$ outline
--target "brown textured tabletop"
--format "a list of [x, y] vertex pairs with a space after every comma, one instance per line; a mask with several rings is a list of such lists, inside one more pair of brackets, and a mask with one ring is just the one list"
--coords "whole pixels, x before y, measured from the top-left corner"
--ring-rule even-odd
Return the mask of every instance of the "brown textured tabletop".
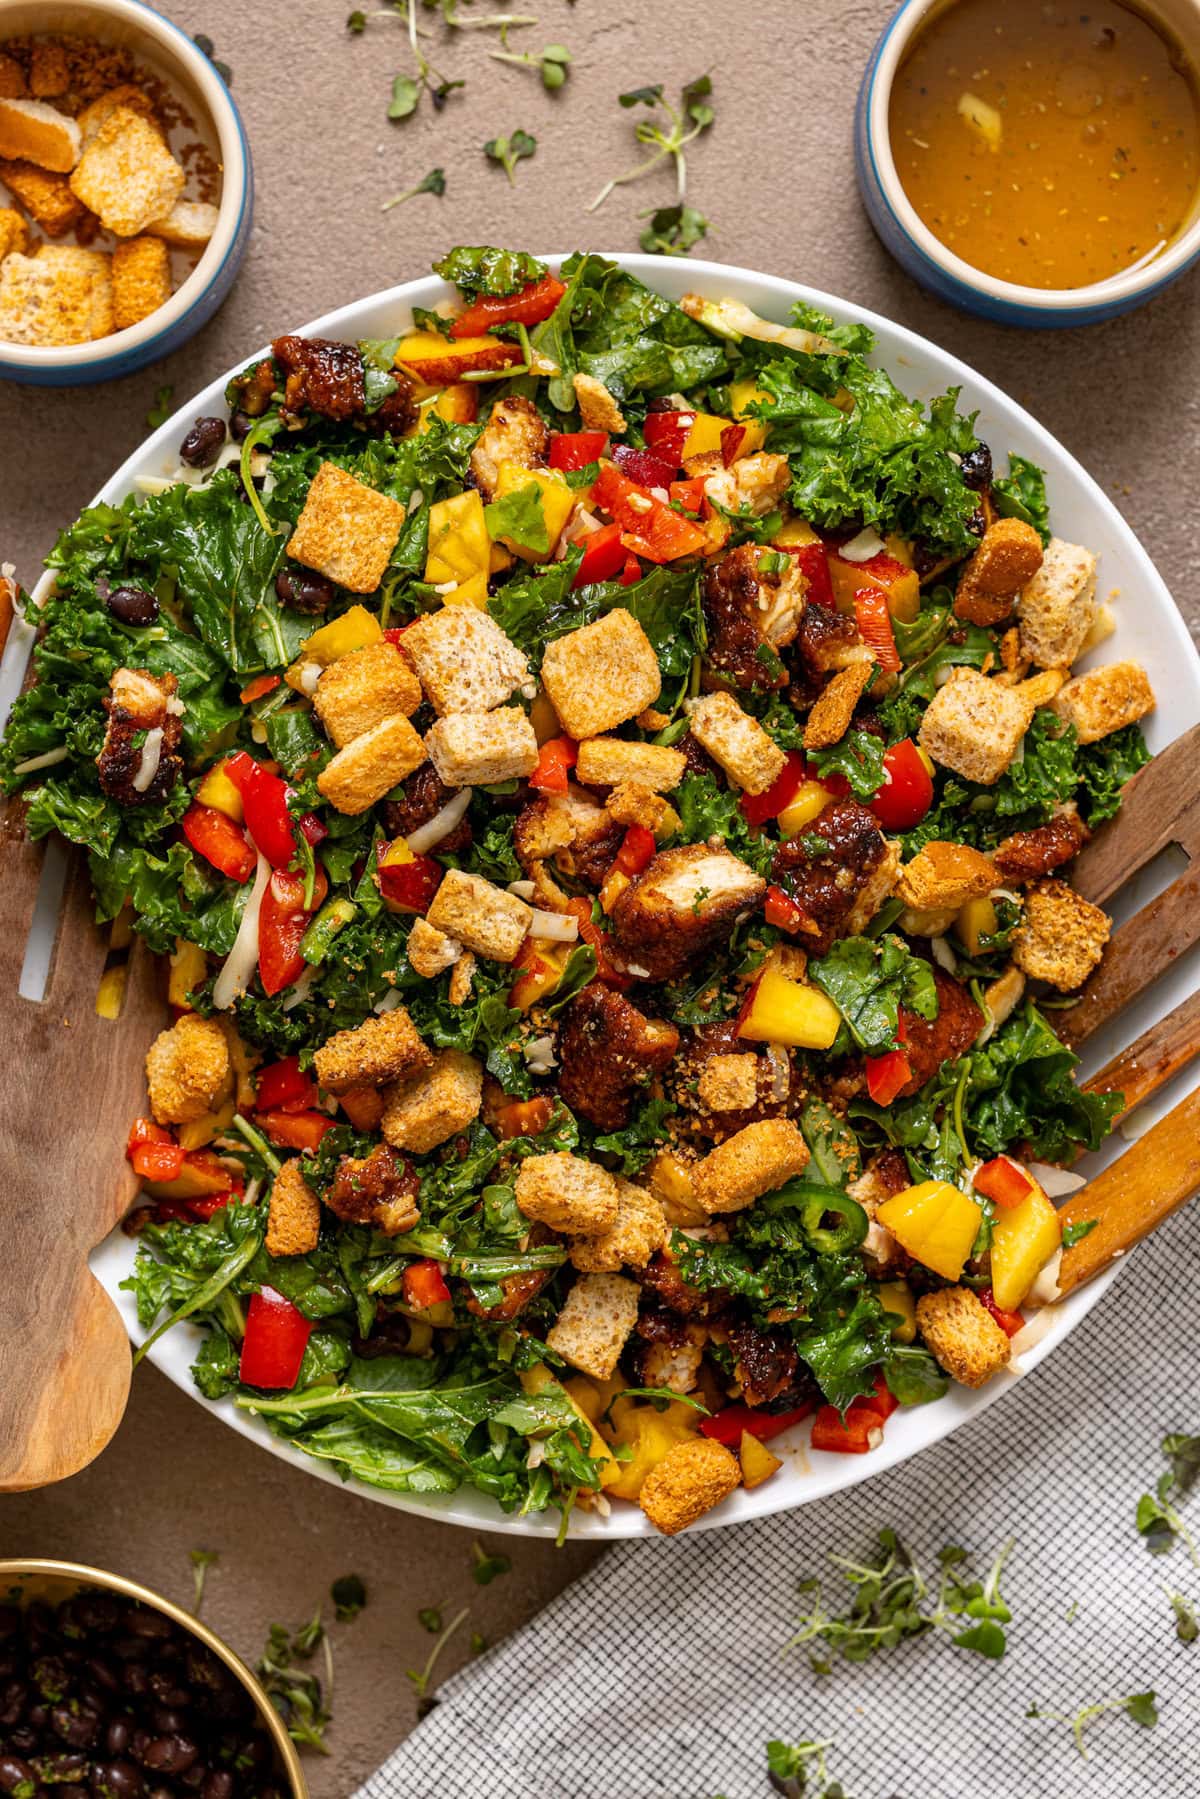
[[[670, 197], [668, 173], [616, 192], [597, 215], [583, 210], [605, 179], [635, 160], [631, 115], [615, 104], [618, 91], [660, 80], [672, 89], [707, 68], [714, 78], [717, 124], [689, 157], [689, 198], [712, 220], [707, 255], [810, 282], [898, 320], [945, 346], [1017, 397], [1077, 455], [1124, 512], [1161, 570], [1194, 632], [1200, 630], [1193, 481], [1200, 420], [1200, 336], [1195, 273], [1141, 313], [1087, 331], [1029, 334], [967, 319], [925, 295], [892, 264], [869, 230], [854, 187], [850, 126], [859, 71], [891, 8], [881, 0], [740, 0], [521, 0], [540, 24], [512, 34], [513, 49], [564, 42], [576, 58], [567, 88], [551, 97], [533, 73], [490, 62], [494, 31], [446, 31], [438, 13], [421, 12], [427, 54], [466, 85], [437, 117], [427, 107], [400, 125], [385, 118], [392, 75], [412, 66], [401, 19], [376, 16], [361, 37], [344, 31], [347, 0], [169, 0], [166, 10], [188, 30], [206, 32], [230, 66], [254, 155], [259, 200], [251, 248], [239, 282], [219, 316], [183, 350], [157, 367], [100, 388], [56, 391], [0, 386], [0, 553], [30, 586], [56, 532], [136, 445], [159, 386], [173, 383], [177, 403], [268, 338], [344, 302], [422, 273], [453, 242], [499, 242], [543, 249], [635, 249], [641, 209]], [[337, 1688], [330, 1760], [308, 1762], [315, 1799], [341, 1799], [412, 1724], [416, 1705], [405, 1670], [422, 1662], [432, 1642], [415, 1619], [419, 1606], [472, 1609], [441, 1665], [456, 1666], [474, 1629], [492, 1639], [520, 1623], [590, 1559], [588, 1552], [505, 1539], [513, 1571], [483, 1589], [470, 1579], [471, 1538], [311, 1481], [237, 1437], [144, 1366], [121, 1432], [95, 1467], [51, 1492], [0, 1499], [0, 1554], [58, 1555], [111, 1566], [183, 1599], [190, 1589], [189, 1549], [219, 1549], [209, 1580], [205, 1614], [244, 1654], [256, 1654], [272, 1621], [302, 1622], [338, 1575], [358, 1571], [371, 1589], [368, 1611], [336, 1632]], [[538, 137], [537, 156], [518, 165], [514, 188], [482, 154], [483, 141], [521, 126]], [[448, 192], [381, 213], [381, 202], [437, 166], [445, 168]], [[496, 10], [489, 0], [459, 3], [465, 19]]]

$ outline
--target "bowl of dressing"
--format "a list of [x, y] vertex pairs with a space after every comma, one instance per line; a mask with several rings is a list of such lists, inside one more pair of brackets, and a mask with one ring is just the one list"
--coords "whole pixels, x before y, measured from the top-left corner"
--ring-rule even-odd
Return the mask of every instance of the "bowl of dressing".
[[917, 281], [951, 304], [994, 320], [1027, 327], [1065, 327], [1099, 321], [1138, 307], [1184, 272], [1200, 255], [1200, 0], [1154, 0], [1152, 8], [1108, 0], [908, 0], [892, 18], [872, 52], [857, 99], [856, 168], [867, 213], [886, 248]]

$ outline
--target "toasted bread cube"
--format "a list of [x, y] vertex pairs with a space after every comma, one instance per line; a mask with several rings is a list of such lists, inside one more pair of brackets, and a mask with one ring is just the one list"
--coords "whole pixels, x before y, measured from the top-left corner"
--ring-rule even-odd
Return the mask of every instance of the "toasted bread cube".
[[384, 720], [339, 750], [317, 777], [318, 790], [339, 811], [347, 815], [358, 815], [374, 805], [426, 760], [425, 746], [408, 719], [398, 714]]
[[93, 312], [91, 275], [76, 267], [60, 269], [38, 259], [12, 253], [0, 265], [0, 338], [18, 343], [47, 346], [81, 343], [91, 340]]
[[118, 237], [133, 237], [142, 232], [148, 223], [169, 213], [185, 184], [185, 171], [171, 154], [157, 128], [128, 106], [118, 106], [103, 123], [83, 152], [69, 179], [74, 193]]
[[27, 230], [21, 214], [15, 208], [0, 208], [0, 260], [12, 253], [24, 253], [27, 243]]
[[517, 1204], [524, 1215], [557, 1230], [582, 1236], [599, 1236], [615, 1227], [619, 1214], [619, 1189], [617, 1179], [600, 1165], [565, 1151], [529, 1156], [521, 1162], [515, 1185]]
[[35, 260], [58, 269], [76, 269], [86, 274], [91, 283], [91, 336], [96, 339], [106, 335], [114, 329], [114, 300], [111, 258], [104, 252], [79, 247], [42, 244], [35, 251]]
[[582, 373], [575, 373], [571, 379], [584, 430], [601, 430], [613, 435], [623, 435], [626, 429], [626, 420], [617, 402], [605, 384], [596, 377]]
[[340, 748], [395, 714], [410, 716], [421, 702], [421, 686], [398, 647], [385, 640], [345, 655], [328, 665], [319, 676], [313, 698], [313, 706], [332, 741]]
[[535, 732], [528, 716], [518, 705], [483, 713], [449, 714], [437, 720], [425, 735], [425, 746], [441, 782], [456, 787], [494, 783], [531, 774], [537, 765], [539, 752]]
[[667, 1224], [660, 1201], [644, 1189], [617, 1176], [617, 1215], [613, 1224], [603, 1231], [578, 1237], [571, 1246], [571, 1261], [580, 1272], [617, 1272], [624, 1266], [643, 1268], [667, 1240]]
[[47, 172], [26, 160], [0, 161], [0, 178], [20, 204], [49, 237], [60, 237], [87, 218], [86, 209], [72, 191], [65, 176]]
[[604, 810], [619, 822], [627, 825], [638, 823], [661, 840], [674, 833], [680, 826], [679, 814], [660, 796], [639, 783], [626, 781], [615, 786], [606, 798]]
[[579, 744], [576, 778], [585, 785], [616, 787], [624, 783], [632, 783], [656, 793], [669, 792], [678, 786], [686, 773], [686, 758], [683, 753], [668, 747], [599, 736]]
[[148, 234], [161, 238], [169, 244], [186, 249], [201, 249], [211, 239], [218, 221], [218, 208], [210, 203], [181, 200], [176, 202], [168, 214], [148, 222], [145, 229]]
[[112, 260], [114, 325], [118, 331], [140, 322], [160, 307], [171, 297], [172, 287], [168, 250], [162, 239], [140, 236], [120, 243], [115, 247]]
[[1011, 1359], [1010, 1340], [975, 1293], [970, 1288], [955, 1286], [923, 1295], [916, 1304], [917, 1324], [926, 1345], [943, 1369], [960, 1383], [972, 1388], [981, 1387]]
[[503, 963], [512, 963], [533, 923], [533, 911], [520, 899], [481, 877], [450, 868], [446, 873], [427, 912], [428, 922], [458, 940], [476, 954]]
[[230, 1056], [224, 1034], [216, 1021], [187, 1012], [170, 1028], [159, 1033], [146, 1056], [146, 1073], [152, 1114], [160, 1125], [189, 1123], [216, 1109], [232, 1081]]
[[711, 1056], [704, 1063], [698, 1083], [698, 1095], [703, 1106], [710, 1112], [744, 1111], [755, 1104], [757, 1096], [758, 1058], [752, 1052]]
[[581, 1275], [572, 1288], [546, 1340], [548, 1347], [576, 1368], [598, 1380], [607, 1380], [613, 1373], [637, 1319], [641, 1287], [635, 1282], [612, 1272]]
[[970, 899], [987, 896], [999, 883], [991, 858], [969, 847], [951, 842], [931, 841], [900, 871], [896, 891], [907, 907], [916, 911], [957, 910]]
[[1096, 588], [1097, 556], [1084, 547], [1052, 536], [1038, 571], [1024, 586], [1018, 603], [1019, 641], [1022, 654], [1040, 668], [1068, 668], [1076, 660], [1095, 621], [1098, 608]]
[[36, 99], [0, 98], [0, 157], [27, 161], [38, 167], [57, 173], [66, 173], [74, 169], [79, 159], [82, 143], [80, 129], [75, 121], [44, 101]]
[[447, 992], [448, 1001], [451, 1007], [457, 1007], [465, 1005], [470, 996], [477, 962], [475, 956], [471, 951], [464, 949], [453, 965]]
[[145, 91], [133, 84], [126, 83], [109, 90], [81, 110], [76, 119], [81, 132], [84, 149], [97, 137], [101, 128], [119, 107], [123, 107], [138, 115], [157, 128], [153, 102]]
[[849, 728], [859, 699], [873, 678], [874, 668], [872, 663], [864, 661], [853, 664], [837, 673], [827, 682], [810, 711], [805, 726], [803, 740], [805, 749], [816, 750], [831, 746], [839, 742]]
[[1036, 709], [1050, 704], [1066, 682], [1066, 673], [1061, 669], [1049, 669], [1041, 671], [1035, 676], [1020, 681], [1017, 685], [1017, 690], [1022, 698], [1026, 700]]
[[1105, 665], [1068, 681], [1050, 702], [1050, 711], [1074, 726], [1079, 744], [1090, 744], [1138, 720], [1155, 707], [1155, 697], [1145, 670], [1136, 661], [1124, 661]]
[[430, 703], [439, 715], [466, 712], [487, 712], [509, 700], [515, 691], [531, 686], [532, 677], [527, 658], [488, 614], [473, 607], [451, 606], [418, 619], [405, 633], [405, 651], [410, 657]]
[[299, 1157], [284, 1163], [272, 1186], [269, 1199], [265, 1246], [269, 1255], [277, 1257], [305, 1254], [317, 1247], [320, 1228], [320, 1201], [302, 1177]]
[[1032, 717], [1033, 707], [1018, 688], [1008, 687], [969, 668], [956, 668], [952, 676], [936, 693], [924, 715], [918, 734], [918, 744], [937, 762], [969, 780], [992, 786], [1009, 768]]
[[454, 939], [430, 924], [425, 918], [417, 917], [413, 922], [406, 945], [408, 960], [415, 971], [424, 978], [432, 979], [455, 963], [463, 954], [463, 946]]
[[[765, 792], [779, 776], [787, 758], [758, 722], [744, 711], [733, 696], [726, 692], [714, 692], [689, 704], [691, 734], [722, 768], [732, 783], [753, 796]], [[843, 672], [854, 676], [852, 669]]]
[[954, 606], [956, 616], [981, 626], [992, 626], [1007, 618], [1013, 611], [1018, 593], [1037, 573], [1043, 563], [1043, 548], [1040, 536], [1033, 526], [1015, 518], [999, 518], [987, 527], [978, 549], [964, 567], [957, 584]]
[[0, 52], [0, 98], [15, 98], [27, 96], [28, 88], [24, 71], [20, 63], [15, 58]]
[[549, 643], [542, 665], [542, 682], [565, 731], [577, 740], [599, 736], [635, 717], [658, 698], [661, 691], [661, 674], [654, 650], [640, 623], [626, 610], [618, 606], [594, 622]]
[[1082, 984], [1100, 961], [1111, 932], [1111, 921], [1103, 910], [1084, 899], [1063, 881], [1047, 879], [1027, 891], [1021, 925], [1013, 936], [1013, 959], [1017, 967], [1028, 977], [1044, 980], [1061, 991], [1070, 992]]
[[69, 66], [64, 48], [60, 43], [35, 40], [30, 48], [29, 89], [31, 94], [40, 98], [48, 99], [61, 96], [67, 92], [69, 84]]
[[707, 1214], [741, 1211], [762, 1195], [775, 1190], [802, 1171], [809, 1159], [809, 1150], [797, 1126], [788, 1119], [772, 1119], [749, 1124], [709, 1152], [693, 1169], [693, 1196]]
[[459, 1049], [437, 1051], [428, 1067], [387, 1088], [381, 1128], [384, 1139], [393, 1147], [424, 1155], [468, 1127], [481, 1108], [483, 1067], [477, 1059]]
[[373, 489], [330, 462], [323, 462], [312, 482], [287, 550], [289, 556], [352, 592], [363, 594], [372, 592], [379, 586], [405, 520], [405, 508], [399, 502]]
[[645, 1515], [661, 1534], [671, 1536], [687, 1528], [729, 1496], [740, 1485], [741, 1471], [738, 1460], [726, 1446], [706, 1437], [697, 1437], [674, 1445], [650, 1472], [641, 1488], [639, 1503]]
[[433, 1056], [418, 1034], [406, 1009], [400, 1005], [388, 1012], [365, 1019], [360, 1025], [336, 1033], [314, 1052], [313, 1066], [320, 1088], [337, 1095], [357, 1086], [379, 1086], [411, 1076], [432, 1066]]

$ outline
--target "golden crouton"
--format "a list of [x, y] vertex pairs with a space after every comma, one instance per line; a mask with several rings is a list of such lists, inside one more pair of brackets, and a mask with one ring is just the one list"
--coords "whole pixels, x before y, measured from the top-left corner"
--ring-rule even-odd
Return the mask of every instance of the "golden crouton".
[[472, 712], [444, 715], [425, 733], [425, 746], [439, 778], [446, 785], [456, 787], [495, 783], [531, 774], [537, 766], [539, 753], [536, 735], [528, 715], [518, 706], [508, 706], [484, 713]]
[[637, 823], [660, 839], [664, 839], [680, 828], [679, 815], [661, 796], [638, 782], [627, 781], [619, 784], [612, 789], [605, 802], [604, 810], [619, 822], [628, 825]]
[[1079, 655], [1097, 616], [1096, 574], [1098, 558], [1086, 548], [1052, 536], [1039, 569], [1023, 589], [1018, 605], [1021, 654], [1041, 668], [1070, 667]]
[[487, 501], [494, 498], [501, 465], [507, 461], [529, 469], [544, 466], [549, 439], [547, 428], [533, 402], [521, 396], [509, 396], [495, 402], [486, 425], [476, 442], [470, 457], [470, 471], [473, 482]]
[[603, 382], [591, 375], [576, 373], [571, 379], [583, 429], [604, 431], [612, 435], [622, 435], [626, 429], [626, 420], [615, 399]]
[[396, 714], [363, 733], [339, 750], [317, 777], [318, 790], [339, 811], [347, 815], [356, 815], [366, 811], [426, 760], [426, 750], [420, 736], [404, 715]]
[[913, 859], [900, 870], [896, 891], [907, 907], [915, 911], [957, 910], [970, 899], [985, 896], [999, 884], [991, 859], [968, 846], [936, 840], [927, 843]]
[[660, 697], [661, 674], [655, 652], [640, 623], [626, 610], [617, 606], [593, 623], [554, 640], [546, 649], [542, 667], [542, 682], [565, 731], [577, 741], [602, 735], [636, 716]]
[[65, 176], [47, 172], [26, 160], [0, 161], [0, 177], [14, 197], [48, 236], [57, 238], [79, 225], [87, 216], [86, 209], [72, 191]]
[[112, 259], [114, 325], [117, 330], [122, 330], [140, 322], [162, 306], [171, 297], [172, 287], [168, 248], [162, 240], [148, 236], [139, 236], [117, 244]]
[[598, 1380], [606, 1380], [613, 1374], [622, 1351], [636, 1323], [641, 1289], [636, 1282], [614, 1273], [589, 1273], [578, 1277], [545, 1340], [550, 1349], [580, 1371]]
[[385, 1140], [394, 1147], [424, 1155], [468, 1127], [481, 1108], [483, 1066], [476, 1058], [456, 1048], [437, 1052], [428, 1067], [393, 1084], [386, 1090], [381, 1129]]
[[454, 939], [430, 924], [425, 918], [418, 917], [413, 920], [406, 947], [408, 960], [415, 971], [425, 979], [433, 979], [457, 961], [463, 953], [463, 946]]
[[916, 1308], [917, 1324], [926, 1345], [944, 1370], [960, 1383], [972, 1388], [981, 1387], [1010, 1360], [1010, 1340], [973, 1291], [957, 1285], [920, 1296]]
[[396, 646], [385, 640], [355, 651], [329, 664], [319, 676], [313, 698], [313, 706], [332, 741], [340, 748], [395, 714], [411, 715], [421, 702], [421, 688], [410, 666]]
[[24, 253], [27, 243], [27, 230], [21, 214], [15, 208], [0, 208], [0, 260], [12, 253]]
[[83, 272], [91, 281], [91, 336], [96, 339], [106, 335], [114, 329], [114, 296], [111, 259], [106, 253], [85, 248], [42, 244], [35, 251], [35, 260], [57, 269], [73, 269]]
[[1008, 687], [969, 668], [958, 668], [934, 696], [924, 715], [918, 734], [918, 744], [937, 762], [969, 780], [985, 785], [993, 785], [1010, 765], [1032, 718], [1033, 708], [1019, 690]]
[[977, 550], [965, 565], [958, 580], [953, 611], [960, 618], [981, 626], [994, 626], [1013, 612], [1019, 591], [1036, 575], [1043, 562], [1043, 548], [1040, 535], [1032, 525], [1016, 518], [1000, 518], [988, 526]]
[[614, 1228], [619, 1217], [619, 1190], [616, 1178], [600, 1165], [565, 1151], [529, 1156], [521, 1162], [515, 1185], [517, 1203], [524, 1216], [573, 1235], [597, 1236]]
[[439, 715], [468, 712], [487, 712], [507, 702], [518, 689], [532, 689], [532, 677], [527, 659], [490, 615], [471, 606], [449, 606], [422, 617], [405, 631], [404, 646], [432, 706]]
[[615, 1272], [624, 1266], [643, 1268], [667, 1240], [667, 1225], [660, 1201], [644, 1189], [617, 1176], [617, 1217], [613, 1224], [601, 1232], [578, 1237], [571, 1246], [571, 1261], [580, 1272]]
[[787, 758], [755, 718], [745, 713], [732, 694], [722, 691], [705, 695], [689, 705], [691, 733], [701, 745], [720, 765], [732, 783], [752, 795], [764, 793], [782, 772]]
[[169, 213], [164, 217], [149, 221], [145, 229], [147, 233], [161, 238], [171, 245], [186, 249], [201, 249], [211, 239], [218, 221], [218, 208], [210, 203], [181, 200], [176, 202]]
[[686, 773], [686, 757], [680, 752], [668, 747], [608, 737], [596, 737], [579, 744], [576, 777], [582, 784], [613, 787], [623, 783], [635, 783], [656, 793], [669, 792], [678, 786]]
[[330, 462], [322, 462], [310, 486], [297, 525], [287, 545], [287, 555], [352, 592], [363, 594], [373, 592], [379, 585], [405, 520], [405, 508], [399, 502], [373, 489]]
[[0, 340], [43, 346], [81, 343], [91, 340], [93, 311], [91, 276], [78, 267], [60, 269], [38, 259], [12, 253], [0, 265]]
[[133, 84], [122, 84], [107, 91], [81, 110], [76, 118], [85, 148], [97, 137], [101, 128], [119, 107], [123, 107], [139, 115], [157, 129], [153, 103], [146, 91]]
[[29, 92], [36, 97], [47, 99], [62, 96], [67, 92], [70, 82], [68, 60], [63, 46], [57, 42], [35, 40], [30, 52]]
[[797, 1126], [788, 1119], [771, 1119], [747, 1125], [710, 1151], [693, 1170], [693, 1196], [708, 1215], [742, 1210], [764, 1194], [775, 1190], [802, 1171], [809, 1159], [809, 1150]]
[[269, 1255], [278, 1257], [305, 1254], [317, 1247], [320, 1228], [320, 1201], [302, 1177], [299, 1157], [284, 1163], [272, 1186], [269, 1201], [265, 1246]]
[[838, 743], [849, 728], [859, 699], [873, 677], [873, 664], [865, 661], [853, 664], [837, 673], [824, 687], [809, 713], [803, 736], [804, 747], [809, 750], [822, 749]]
[[476, 957], [471, 951], [464, 949], [453, 964], [447, 991], [448, 1001], [451, 1007], [459, 1007], [465, 1005], [470, 996], [476, 967]]
[[156, 127], [128, 106], [119, 106], [104, 120], [92, 141], [84, 149], [69, 179], [73, 191], [82, 202], [99, 217], [104, 227], [120, 237], [136, 237], [150, 221], [168, 214], [185, 186], [185, 171], [174, 158]]
[[752, 1052], [711, 1056], [705, 1061], [698, 1081], [698, 1096], [703, 1106], [710, 1112], [744, 1111], [756, 1103], [758, 1059]]
[[1135, 660], [1106, 664], [1068, 681], [1050, 702], [1050, 709], [1058, 716], [1074, 726], [1079, 744], [1090, 744], [1141, 718], [1155, 707], [1155, 696], [1144, 669]]
[[1044, 980], [1064, 993], [1078, 988], [1099, 963], [1112, 929], [1108, 914], [1079, 895], [1063, 881], [1047, 879], [1027, 891], [1021, 925], [1013, 935], [1013, 961], [1028, 977]]
[[383, 1014], [367, 1018], [358, 1026], [338, 1032], [314, 1052], [313, 1066], [320, 1087], [331, 1094], [339, 1094], [358, 1085], [378, 1086], [407, 1077], [431, 1066], [434, 1058], [418, 1034], [406, 1009], [400, 1005]]
[[4, 53], [0, 53], [0, 98], [14, 98], [26, 96], [28, 90], [24, 70], [16, 59]]
[[647, 1476], [639, 1496], [639, 1503], [645, 1515], [661, 1534], [671, 1536], [687, 1528], [733, 1493], [741, 1482], [741, 1470], [737, 1458], [726, 1446], [711, 1439], [701, 1436], [675, 1444]]
[[44, 101], [35, 99], [0, 98], [0, 157], [25, 160], [41, 168], [58, 173], [66, 173], [72, 170], [79, 159], [81, 147], [81, 133], [75, 121]]
[[158, 1123], [165, 1125], [189, 1123], [216, 1109], [231, 1085], [231, 1063], [224, 1033], [216, 1021], [187, 1012], [170, 1028], [159, 1033], [146, 1056], [146, 1071], [151, 1110]]
[[428, 922], [461, 942], [478, 955], [503, 963], [511, 963], [519, 951], [533, 921], [533, 911], [519, 898], [479, 876], [454, 869], [448, 869], [427, 912]]

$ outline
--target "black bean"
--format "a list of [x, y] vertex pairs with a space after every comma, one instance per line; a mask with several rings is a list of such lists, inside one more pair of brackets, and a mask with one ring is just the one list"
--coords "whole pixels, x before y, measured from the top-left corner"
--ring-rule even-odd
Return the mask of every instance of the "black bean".
[[227, 1769], [209, 1771], [201, 1789], [202, 1799], [233, 1799], [235, 1791], [233, 1775]]
[[95, 1765], [91, 1777], [91, 1790], [96, 1799], [143, 1799], [146, 1792], [145, 1782], [139, 1769], [127, 1760], [117, 1760]]
[[33, 1770], [29, 1764], [16, 1755], [8, 1754], [0, 1754], [0, 1793], [15, 1794], [26, 1781], [32, 1785], [35, 1778]]
[[168, 1706], [186, 1706], [190, 1696], [187, 1689], [180, 1686], [172, 1675], [159, 1668], [152, 1672], [149, 1677], [149, 1689], [160, 1704]]
[[20, 1629], [21, 1613], [16, 1606], [6, 1603], [0, 1605], [0, 1638], [7, 1638], [18, 1634]]
[[187, 1711], [178, 1707], [157, 1706], [151, 1711], [150, 1722], [157, 1733], [164, 1734], [187, 1729], [191, 1720]]
[[149, 1691], [149, 1672], [144, 1663], [132, 1661], [124, 1667], [122, 1681], [127, 1692], [135, 1696], [141, 1696]]
[[45, 1728], [49, 1717], [49, 1706], [43, 1702], [37, 1702], [30, 1707], [25, 1720], [28, 1725], [35, 1730], [41, 1730]]
[[964, 483], [973, 490], [982, 490], [990, 485], [992, 478], [992, 460], [989, 446], [982, 442], [962, 457], [960, 469]]
[[36, 1757], [34, 1765], [38, 1778], [47, 1783], [73, 1783], [86, 1779], [89, 1771], [89, 1757], [80, 1753], [58, 1752]]
[[108, 1754], [115, 1757], [122, 1756], [128, 1748], [133, 1730], [132, 1720], [126, 1715], [121, 1715], [109, 1720], [105, 1737], [105, 1747]]
[[114, 1595], [96, 1592], [78, 1594], [71, 1603], [73, 1614], [83, 1629], [93, 1633], [105, 1634], [114, 1630], [122, 1618], [121, 1602]]
[[25, 1724], [13, 1730], [8, 1733], [8, 1747], [22, 1754], [32, 1753], [38, 1747], [41, 1740], [40, 1732]]
[[180, 445], [179, 455], [182, 462], [193, 468], [207, 468], [215, 462], [225, 441], [226, 427], [222, 419], [212, 416], [198, 417]]
[[275, 586], [277, 595], [282, 603], [304, 614], [319, 614], [324, 612], [333, 600], [334, 592], [332, 583], [324, 577], [301, 569], [283, 569], [276, 578]]
[[124, 586], [110, 592], [107, 599], [107, 609], [119, 622], [133, 626], [145, 626], [155, 623], [159, 613], [159, 604], [156, 596], [148, 590], [132, 586]]
[[202, 1762], [197, 1761], [190, 1769], [180, 1776], [178, 1784], [186, 1792], [199, 1792], [203, 1787], [208, 1771]]
[[118, 1691], [119, 1683], [116, 1675], [107, 1660], [98, 1655], [89, 1658], [86, 1664], [87, 1670], [91, 1678], [97, 1685], [106, 1689], [110, 1692]]
[[193, 1765], [199, 1754], [196, 1744], [180, 1732], [151, 1739], [143, 1751], [140, 1759], [145, 1767], [155, 1772], [170, 1774], [182, 1774]]
[[174, 1633], [172, 1622], [163, 1614], [142, 1606], [133, 1606], [125, 1619], [125, 1630], [132, 1635], [161, 1641], [170, 1638]]
[[72, 1701], [53, 1706], [50, 1715], [50, 1723], [57, 1736], [71, 1747], [80, 1748], [92, 1747], [98, 1742], [100, 1733], [100, 1717], [91, 1708]]
[[29, 1696], [29, 1690], [25, 1682], [20, 1680], [9, 1680], [0, 1691], [0, 1728], [10, 1728], [18, 1723], [25, 1711]]

